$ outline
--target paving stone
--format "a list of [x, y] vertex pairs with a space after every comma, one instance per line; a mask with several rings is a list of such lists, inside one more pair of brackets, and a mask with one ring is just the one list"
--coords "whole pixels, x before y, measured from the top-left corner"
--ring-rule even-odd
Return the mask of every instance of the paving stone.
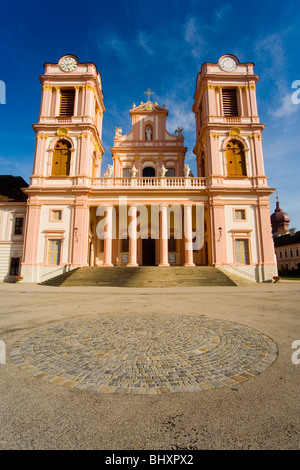
[[206, 318], [186, 315], [152, 315], [113, 316], [108, 318], [97, 317], [91, 320], [78, 320], [62, 323], [43, 329], [37, 330], [14, 345], [11, 350], [10, 356], [13, 363], [31, 375], [50, 381], [55, 385], [59, 385], [102, 393], [131, 393], [152, 394], [194, 392], [224, 387], [249, 380], [269, 367], [277, 356], [277, 348], [272, 339], [256, 330], [234, 323]]

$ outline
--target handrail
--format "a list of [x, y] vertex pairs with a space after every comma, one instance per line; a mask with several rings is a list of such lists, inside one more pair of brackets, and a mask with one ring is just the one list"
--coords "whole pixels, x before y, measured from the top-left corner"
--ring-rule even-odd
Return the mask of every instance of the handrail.
[[238, 273], [244, 276], [248, 276], [251, 280], [256, 280], [255, 275], [253, 274], [251, 274], [235, 266], [227, 266], [229, 267], [224, 267], [224, 269], [229, 268], [227, 269], [232, 269]]
[[58, 268], [53, 271], [45, 273], [42, 275], [41, 276], [42, 279], [43, 277], [51, 275], [51, 276], [58, 271], [60, 271], [59, 275], [60, 274], [62, 274], [61, 269], [64, 268], [63, 271], [63, 273], [66, 272], [66, 266], [62, 266]]

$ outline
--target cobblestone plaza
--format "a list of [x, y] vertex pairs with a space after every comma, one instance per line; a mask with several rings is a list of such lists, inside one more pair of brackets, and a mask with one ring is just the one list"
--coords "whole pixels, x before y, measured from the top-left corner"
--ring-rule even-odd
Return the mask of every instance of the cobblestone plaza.
[[194, 316], [130, 315], [59, 323], [49, 328], [37, 330], [14, 346], [10, 353], [13, 362], [32, 375], [46, 379], [55, 384], [97, 391], [104, 393], [135, 393], [158, 394], [168, 392], [192, 392], [232, 385], [251, 378], [269, 367], [276, 357], [277, 348], [274, 342], [265, 335], [251, 328], [234, 323]]

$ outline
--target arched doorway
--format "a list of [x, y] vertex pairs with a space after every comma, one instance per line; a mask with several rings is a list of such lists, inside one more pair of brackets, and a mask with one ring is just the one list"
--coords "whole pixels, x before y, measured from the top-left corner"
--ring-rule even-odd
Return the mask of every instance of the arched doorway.
[[155, 177], [155, 169], [152, 167], [146, 167], [143, 169], [142, 176], [145, 177]]
[[227, 143], [226, 148], [227, 172], [228, 176], [238, 177], [247, 175], [246, 170], [245, 154], [243, 146], [238, 140], [232, 140]]
[[52, 161], [52, 176], [68, 176], [70, 172], [71, 150], [71, 144], [65, 140], [61, 140], [57, 142], [54, 148], [53, 156]]

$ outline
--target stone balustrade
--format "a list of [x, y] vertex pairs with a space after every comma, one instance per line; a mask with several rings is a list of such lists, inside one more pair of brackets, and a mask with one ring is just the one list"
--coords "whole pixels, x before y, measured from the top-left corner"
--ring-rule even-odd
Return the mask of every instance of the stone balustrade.
[[137, 188], [142, 189], [147, 188], [162, 188], [164, 187], [170, 189], [175, 188], [205, 188], [205, 178], [195, 177], [138, 177], [136, 178], [132, 177], [128, 178], [124, 177], [104, 177], [100, 178], [92, 178], [92, 188], [115, 187]]

